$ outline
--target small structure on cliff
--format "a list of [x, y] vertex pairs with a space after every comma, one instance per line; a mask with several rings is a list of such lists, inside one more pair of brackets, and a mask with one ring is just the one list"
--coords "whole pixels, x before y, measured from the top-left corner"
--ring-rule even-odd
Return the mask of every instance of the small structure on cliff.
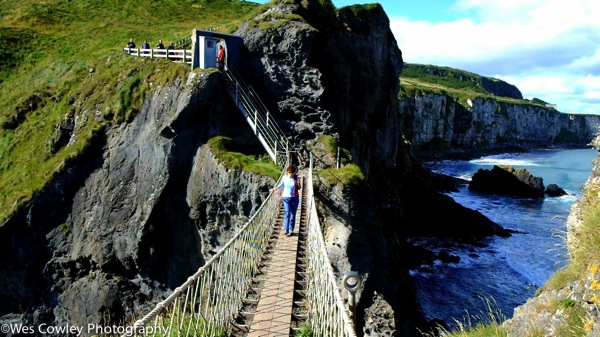
[[192, 45], [193, 53], [191, 69], [200, 68], [202, 69], [215, 68], [217, 65], [216, 61], [218, 40], [224, 40], [223, 46], [226, 50], [226, 59], [228, 63], [239, 59], [240, 49], [243, 45], [243, 40], [240, 36], [229, 34], [220, 33], [212, 31], [194, 29], [192, 35]]

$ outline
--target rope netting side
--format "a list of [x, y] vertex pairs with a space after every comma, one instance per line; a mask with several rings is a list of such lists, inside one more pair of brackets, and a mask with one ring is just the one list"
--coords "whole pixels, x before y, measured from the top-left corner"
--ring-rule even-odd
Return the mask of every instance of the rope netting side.
[[142, 318], [136, 321], [134, 325], [125, 336], [139, 335], [150, 336], [223, 336], [230, 328], [230, 323], [241, 307], [243, 299], [250, 285], [252, 276], [258, 271], [258, 265], [267, 246], [280, 205], [278, 201], [271, 192], [259, 209], [234, 237], [202, 267], [164, 300], [160, 302], [147, 314]]
[[307, 261], [306, 301], [309, 313], [309, 320], [316, 337], [357, 337], [347, 308], [342, 298], [331, 263], [328, 256], [318, 216], [314, 198], [312, 173], [313, 175], [312, 155], [311, 157], [308, 175], [307, 191], [309, 218], [308, 216]]

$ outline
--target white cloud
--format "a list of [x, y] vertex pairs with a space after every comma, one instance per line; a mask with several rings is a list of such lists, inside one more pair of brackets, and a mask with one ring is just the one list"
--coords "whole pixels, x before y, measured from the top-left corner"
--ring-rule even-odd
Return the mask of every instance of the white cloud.
[[551, 95], [569, 94], [573, 93], [573, 88], [569, 85], [569, 81], [566, 77], [560, 76], [554, 76], [550, 75], [546, 76], [534, 75], [528, 75], [523, 77], [519, 76], [517, 77], [507, 77], [495, 76], [498, 78], [517, 85], [520, 90], [531, 94], [530, 98]]
[[588, 104], [598, 103], [598, 77], [600, 73], [600, 17], [600, 0], [574, 0], [570, 1], [556, 0], [504, 0], [500, 2], [485, 0], [460, 0], [455, 3], [455, 9], [477, 14], [468, 18], [446, 22], [411, 21], [405, 18], [390, 18], [390, 24], [406, 62], [431, 64], [459, 68], [487, 76], [496, 75], [500, 78], [519, 87], [525, 97], [537, 97], [549, 102], [558, 104], [561, 111], [600, 114], [600, 108]]

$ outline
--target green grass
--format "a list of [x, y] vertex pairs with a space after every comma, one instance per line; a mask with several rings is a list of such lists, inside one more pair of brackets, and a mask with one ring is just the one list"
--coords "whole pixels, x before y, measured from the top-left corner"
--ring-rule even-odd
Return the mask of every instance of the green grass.
[[498, 323], [484, 324], [486, 323], [480, 323], [473, 326], [462, 326], [455, 331], [443, 333], [439, 336], [446, 337], [507, 337], [508, 335], [507, 331], [501, 327]]
[[594, 183], [586, 187], [584, 194], [577, 203], [581, 209], [581, 221], [579, 225], [570, 228], [569, 236], [570, 238], [568, 247], [569, 261], [568, 265], [554, 273], [539, 292], [547, 289], [554, 290], [560, 289], [572, 282], [580, 280], [586, 276], [588, 272], [595, 273], [600, 269], [600, 203], [598, 202], [600, 198], [600, 184]]
[[569, 265], [556, 271], [546, 282], [542, 287], [538, 289], [537, 293], [546, 290], [558, 290], [562, 288], [566, 285], [574, 281], [578, 280], [581, 276], [581, 271], [575, 269], [573, 265]]
[[229, 169], [254, 173], [261, 175], [270, 177], [277, 180], [281, 174], [281, 168], [275, 165], [267, 154], [259, 157], [251, 156], [238, 152], [232, 151], [231, 146], [232, 138], [222, 136], [218, 136], [210, 139], [208, 143], [219, 162]]
[[338, 169], [334, 168], [330, 168], [316, 171], [315, 174], [333, 184], [340, 183], [349, 186], [357, 186], [365, 182], [365, 177], [359, 167], [355, 164], [348, 164]]
[[[474, 101], [476, 98], [493, 99], [499, 102], [518, 104], [533, 105], [544, 107], [546, 103], [538, 99], [530, 100], [495, 96], [487, 91], [482, 86], [482, 76], [469, 72], [453, 68], [430, 65], [425, 65], [405, 63], [400, 78], [400, 91], [398, 95], [400, 99], [410, 98], [415, 96], [429, 93], [434, 94], [442, 94], [447, 95], [466, 108], [469, 108], [468, 100]], [[487, 78], [488, 80], [497, 81], [495, 78]]]
[[482, 94], [489, 94], [481, 85], [481, 76], [476, 74], [461, 70], [452, 68], [428, 65], [412, 64], [405, 64], [401, 76], [404, 78], [411, 78], [418, 79], [423, 82], [434, 84], [444, 87], [457, 89]]
[[306, 323], [303, 323], [299, 325], [298, 329], [294, 334], [295, 337], [312, 337], [314, 336], [314, 332], [310, 324]]
[[560, 324], [555, 330], [556, 336], [567, 337], [582, 337], [587, 335], [585, 328], [585, 318], [586, 311], [582, 306], [576, 305], [573, 300], [573, 303], [563, 309], [564, 314], [566, 315], [566, 319], [564, 323]]
[[338, 142], [333, 136], [327, 135], [322, 135], [317, 138], [317, 142], [322, 143], [324, 146], [327, 152], [330, 157], [335, 158], [337, 155], [337, 150], [339, 146]]
[[579, 204], [583, 206], [583, 211], [581, 225], [571, 229], [569, 234], [572, 239], [569, 245], [569, 253], [573, 267], [577, 270], [585, 271], [600, 264], [600, 203], [598, 202], [600, 198], [600, 186], [596, 183], [586, 189], [583, 198]]
[[329, 135], [322, 135], [317, 138], [317, 142], [323, 144], [325, 150], [328, 156], [332, 158], [337, 158], [338, 153], [337, 152], [339, 147], [340, 155], [340, 163], [343, 165], [350, 163], [351, 154], [349, 150], [342, 148], [340, 148], [338, 142], [333, 136]]
[[[481, 298], [484, 302], [487, 310], [479, 315], [466, 315], [462, 321], [456, 320], [457, 328], [450, 331], [442, 327], [438, 329], [439, 336], [444, 337], [508, 337], [508, 332], [501, 325], [504, 317], [498, 308], [496, 302], [492, 299], [487, 299]], [[426, 332], [425, 336], [430, 337], [434, 337]]]
[[[25, 204], [46, 185], [49, 180], [68, 166], [69, 161], [81, 155], [104, 129], [112, 125], [131, 121], [137, 114], [148, 91], [176, 78], [187, 78], [190, 66], [161, 59], [139, 58], [128, 56], [121, 50], [131, 37], [139, 45], [146, 39], [153, 47], [160, 38], [167, 43], [191, 35], [193, 29], [218, 27], [217, 31], [230, 32], [246, 19], [254, 15], [260, 5], [251, 2], [232, 0], [214, 0], [208, 1], [176, 0], [79, 0], [75, 1], [55, 0], [1, 0], [0, 6], [0, 112], [0, 226], [13, 213]], [[51, 144], [59, 125], [68, 114], [75, 115], [76, 129], [70, 146], [53, 151]]]

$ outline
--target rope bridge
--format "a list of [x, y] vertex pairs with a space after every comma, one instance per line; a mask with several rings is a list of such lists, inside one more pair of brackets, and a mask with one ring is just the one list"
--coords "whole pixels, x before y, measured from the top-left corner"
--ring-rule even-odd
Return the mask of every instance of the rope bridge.
[[[243, 299], [251, 284], [253, 275], [257, 272], [263, 251], [267, 248], [280, 205], [280, 200], [270, 193], [259, 209], [232, 239], [202, 267], [183, 284], [164, 300], [160, 302], [146, 315], [137, 321], [125, 336], [137, 335], [152, 336], [201, 336], [220, 337], [229, 336], [234, 318], [242, 306]], [[312, 180], [312, 159], [307, 176], [308, 219], [307, 280], [305, 292], [308, 311], [308, 320], [316, 336], [331, 337], [356, 337], [348, 311], [341, 296], [332, 267], [328, 258], [314, 200]]]

